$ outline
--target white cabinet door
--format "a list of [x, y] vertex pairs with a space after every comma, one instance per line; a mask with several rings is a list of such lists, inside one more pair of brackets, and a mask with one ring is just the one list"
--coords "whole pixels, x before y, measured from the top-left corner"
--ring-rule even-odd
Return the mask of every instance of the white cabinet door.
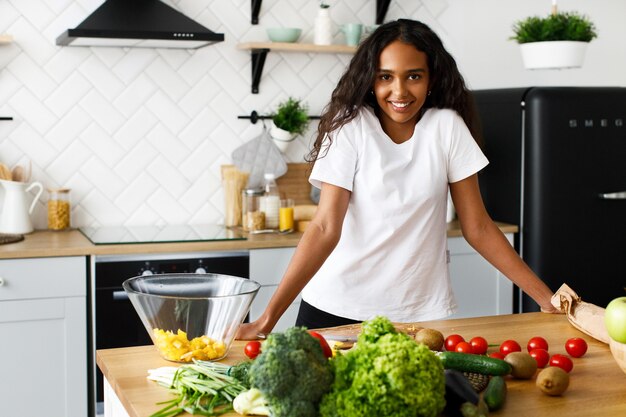
[[[513, 283], [490, 264], [461, 237], [448, 238], [448, 247], [450, 251], [450, 262], [449, 267], [453, 290], [458, 306], [458, 312], [449, 318], [459, 318], [506, 314], [511, 314], [513, 310]], [[513, 238], [513, 234], [505, 234], [510, 243]]]
[[40, 416], [42, 412], [51, 416], [83, 417], [87, 415], [87, 354], [86, 259], [82, 257], [6, 260], [0, 261], [0, 342], [0, 414], [8, 416]]
[[[282, 278], [295, 251], [295, 247], [288, 247], [286, 248], [256, 249], [250, 250], [250, 279], [254, 280], [260, 283], [261, 287], [252, 305], [250, 312], [250, 320], [254, 321], [262, 314]], [[283, 315], [274, 328], [274, 331], [283, 331], [289, 327], [294, 326], [301, 299], [299, 295]]]

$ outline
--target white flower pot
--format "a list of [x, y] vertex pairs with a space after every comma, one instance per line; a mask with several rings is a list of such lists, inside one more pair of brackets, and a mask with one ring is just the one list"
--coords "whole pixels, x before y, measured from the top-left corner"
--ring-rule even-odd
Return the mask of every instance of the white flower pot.
[[581, 67], [583, 63], [588, 42], [568, 41], [547, 41], [543, 42], [536, 42], [520, 44], [520, 49], [525, 68], [530, 69], [552, 69], [575, 68]]
[[270, 135], [274, 143], [283, 154], [287, 150], [289, 143], [293, 141], [298, 135], [282, 129], [275, 126], [272, 121], [270, 129]]

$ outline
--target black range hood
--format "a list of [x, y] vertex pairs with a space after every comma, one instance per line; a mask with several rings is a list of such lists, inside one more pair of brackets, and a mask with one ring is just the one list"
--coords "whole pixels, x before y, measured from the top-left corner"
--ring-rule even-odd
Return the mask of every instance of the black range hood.
[[205, 46], [224, 40], [224, 34], [214, 32], [203, 26], [176, 10], [158, 0], [106, 0], [103, 4], [74, 29], [68, 29], [56, 39], [56, 44], [66, 46], [104, 46], [196, 49]]

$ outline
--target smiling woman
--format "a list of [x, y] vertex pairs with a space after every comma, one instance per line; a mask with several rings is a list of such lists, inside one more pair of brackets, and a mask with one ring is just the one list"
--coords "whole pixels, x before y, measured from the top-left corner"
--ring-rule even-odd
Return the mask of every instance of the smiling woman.
[[296, 325], [317, 328], [359, 322], [382, 314], [397, 322], [413, 322], [448, 316], [456, 310], [448, 269], [446, 230], [447, 197], [450, 190], [465, 238], [483, 256], [534, 298], [548, 311], [554, 309], [550, 303], [551, 292], [525, 265], [487, 214], [481, 200], [476, 173], [488, 164], [473, 135], [474, 115], [468, 90], [454, 60], [435, 33], [421, 22], [402, 19], [381, 26], [362, 42], [334, 91], [319, 124], [317, 138], [308, 159], [313, 165], [309, 181], [322, 192], [314, 218], [305, 232], [278, 288], [265, 311], [257, 321], [241, 327], [238, 337], [254, 339], [258, 333], [269, 333], [287, 307], [302, 290], [302, 301]]

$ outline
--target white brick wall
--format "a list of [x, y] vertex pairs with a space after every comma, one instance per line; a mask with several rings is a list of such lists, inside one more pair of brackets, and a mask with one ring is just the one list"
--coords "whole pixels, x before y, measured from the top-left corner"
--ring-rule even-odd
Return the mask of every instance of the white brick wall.
[[[196, 50], [57, 47], [54, 40], [61, 32], [80, 23], [103, 0], [0, 0], [0, 32], [13, 35], [14, 43], [0, 46], [0, 115], [14, 116], [13, 122], [0, 122], [0, 160], [8, 165], [33, 163], [33, 178], [48, 187], [64, 186], [72, 188], [72, 226], [222, 222], [223, 204], [219, 175], [220, 164], [231, 163], [230, 152], [259, 134], [263, 125], [236, 119], [253, 111], [269, 114], [278, 102], [291, 95], [308, 102], [312, 114], [319, 114], [350, 56], [296, 53], [269, 53], [258, 95], [251, 94], [250, 53], [236, 49], [237, 42], [266, 40], [264, 28], [283, 25], [303, 27], [302, 42], [311, 42], [313, 22], [319, 2], [311, 0], [263, 0], [259, 26], [250, 25], [250, 0], [168, 0], [169, 4], [213, 30], [224, 33], [227, 41]], [[606, 72], [597, 77], [586, 71], [545, 74], [523, 72], [516, 47], [507, 40], [512, 20], [549, 9], [549, 0], [534, 0], [526, 2], [485, 0], [467, 2], [463, 0], [392, 0], [386, 20], [407, 17], [423, 20], [435, 29], [455, 56], [470, 85], [476, 88], [555, 83], [624, 85], [625, 50], [616, 40], [619, 50], [590, 50], [590, 70]], [[624, 17], [626, 2], [564, 0], [561, 7], [584, 10], [598, 22], [601, 36], [619, 26], [617, 16]], [[336, 23], [359, 22], [374, 24], [375, 0], [330, 0], [332, 16]], [[288, 150], [288, 162], [302, 161], [315, 127], [314, 122], [309, 132]], [[36, 228], [46, 228], [45, 204], [47, 197], [45, 192], [32, 217]], [[485, 43], [494, 38], [497, 49], [470, 41], [474, 38]], [[616, 61], [609, 70], [605, 60], [608, 55]], [[335, 43], [343, 43], [343, 35], [337, 30]], [[625, 39], [623, 29], [613, 39]], [[488, 51], [491, 63], [479, 54]], [[497, 20], [486, 15], [494, 13], [503, 17]], [[596, 44], [607, 46], [606, 39]]]

